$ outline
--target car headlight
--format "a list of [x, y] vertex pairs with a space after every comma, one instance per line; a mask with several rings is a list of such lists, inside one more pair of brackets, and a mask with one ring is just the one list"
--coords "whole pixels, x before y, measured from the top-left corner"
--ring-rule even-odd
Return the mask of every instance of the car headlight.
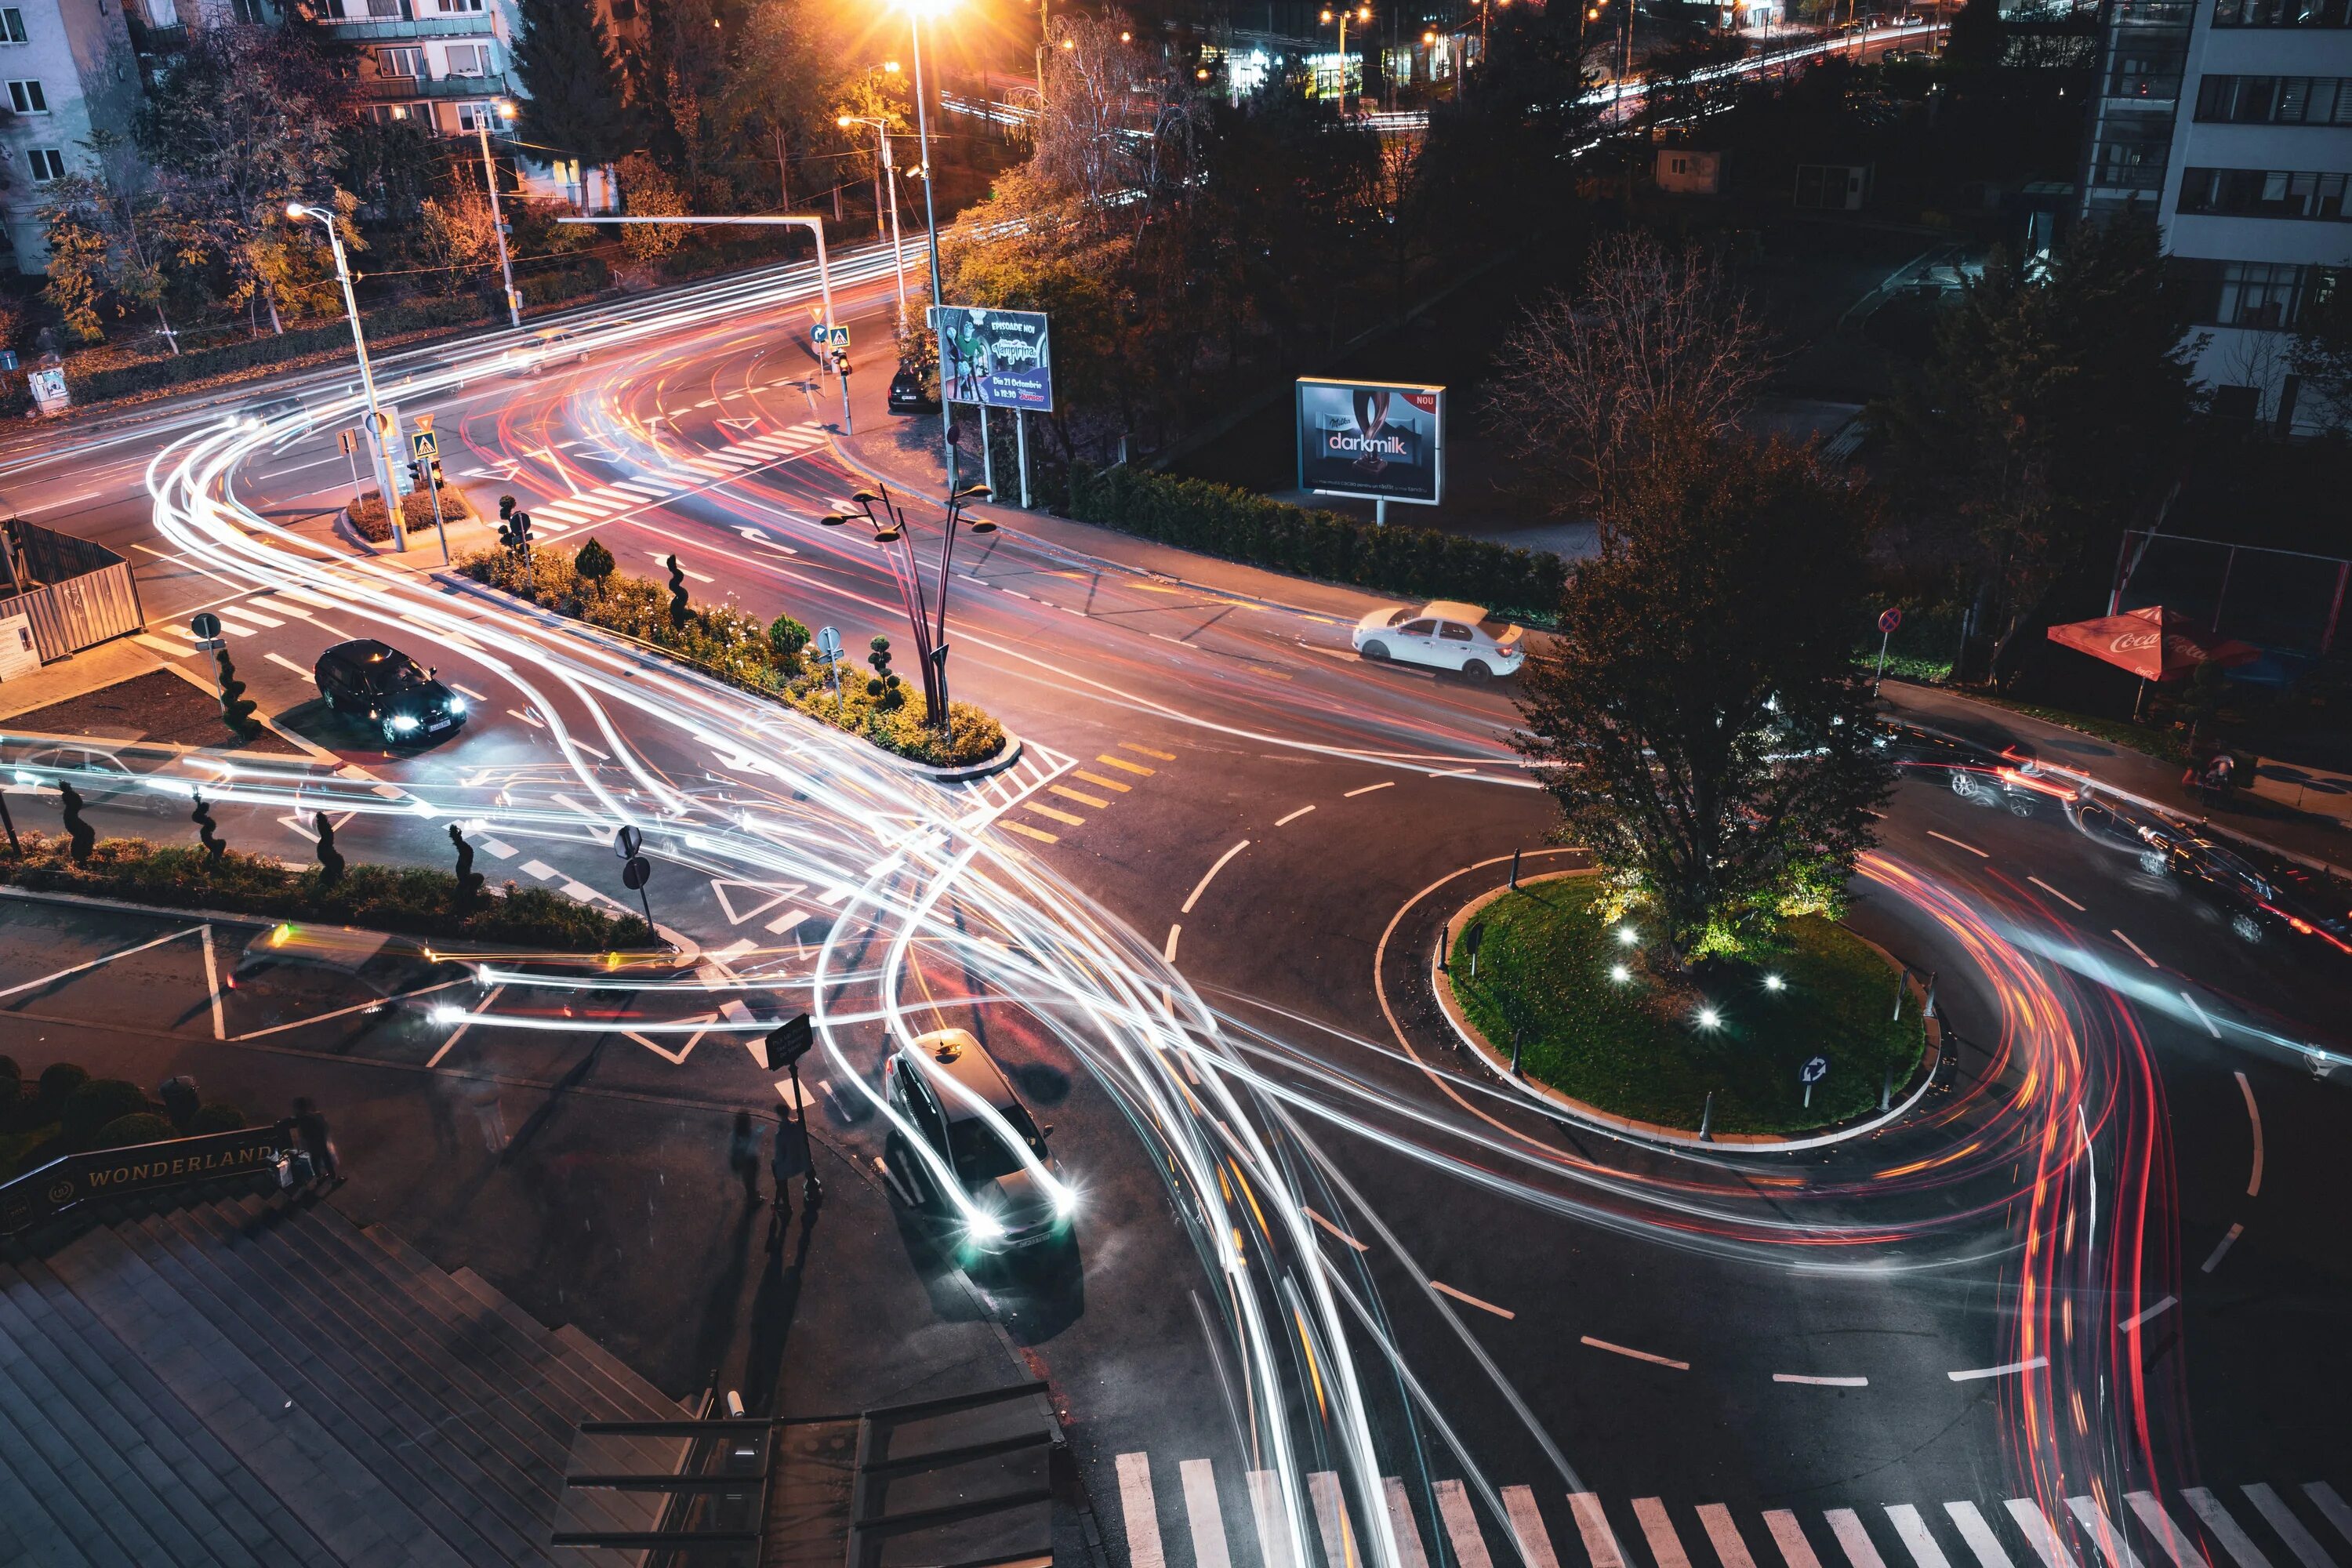
[[394, 715], [386, 721], [387, 727], [396, 732], [404, 733], [415, 731], [418, 726], [419, 721], [414, 715], [403, 713]]
[[1002, 1239], [1006, 1233], [1004, 1226], [996, 1216], [983, 1210], [974, 1210], [967, 1216], [966, 1225], [967, 1233], [976, 1242], [988, 1242]]
[[454, 716], [463, 716], [467, 710], [467, 706], [464, 698], [452, 695], [447, 704], [447, 711]]

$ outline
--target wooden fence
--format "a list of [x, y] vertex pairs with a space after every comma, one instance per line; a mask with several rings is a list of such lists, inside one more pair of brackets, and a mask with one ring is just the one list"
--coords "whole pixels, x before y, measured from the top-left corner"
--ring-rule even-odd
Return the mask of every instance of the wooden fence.
[[43, 584], [0, 600], [0, 621], [19, 616], [27, 616], [41, 662], [45, 665], [110, 638], [140, 631], [144, 622], [129, 563], [102, 545], [20, 521], [9, 524], [16, 544], [14, 555], [19, 580]]

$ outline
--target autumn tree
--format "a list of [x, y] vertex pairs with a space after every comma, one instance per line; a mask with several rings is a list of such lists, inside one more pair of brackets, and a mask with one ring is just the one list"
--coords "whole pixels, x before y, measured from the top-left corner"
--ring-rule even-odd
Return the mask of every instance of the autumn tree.
[[788, 211], [792, 205], [791, 157], [847, 143], [836, 122], [838, 103], [850, 79], [844, 52], [821, 22], [816, 8], [803, 0], [760, 0], [742, 17], [730, 42], [728, 68], [717, 103], [721, 127], [740, 157], [758, 152], [771, 154], [776, 170], [778, 203]]
[[[627, 215], [634, 216], [672, 216], [687, 215], [688, 204], [677, 184], [648, 153], [632, 153], [620, 161], [617, 171]], [[663, 224], [621, 226], [621, 242], [625, 252], [635, 260], [646, 263], [677, 250], [687, 237], [687, 226]]]
[[176, 355], [178, 336], [164, 308], [170, 277], [189, 248], [190, 237], [125, 138], [102, 127], [83, 142], [98, 164], [96, 174], [68, 175], [46, 188], [41, 212], [51, 255], [45, 296], [58, 310], [68, 329], [85, 342], [99, 341], [104, 314], [125, 315], [134, 309], [152, 311], [161, 334]]

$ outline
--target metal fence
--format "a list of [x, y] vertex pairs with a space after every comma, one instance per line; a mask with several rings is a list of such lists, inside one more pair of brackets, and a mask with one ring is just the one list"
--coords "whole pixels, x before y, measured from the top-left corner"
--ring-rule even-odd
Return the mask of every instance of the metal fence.
[[0, 622], [20, 616], [27, 618], [41, 663], [47, 664], [109, 639], [141, 630], [144, 620], [129, 562], [102, 545], [15, 519], [6, 525], [12, 544], [13, 585], [39, 584], [0, 599]]
[[2352, 588], [2352, 559], [2134, 530], [2121, 542], [2112, 584], [2108, 615], [2159, 603], [2204, 622], [2209, 632], [2295, 654], [2327, 656], [2344, 634], [2347, 588]]

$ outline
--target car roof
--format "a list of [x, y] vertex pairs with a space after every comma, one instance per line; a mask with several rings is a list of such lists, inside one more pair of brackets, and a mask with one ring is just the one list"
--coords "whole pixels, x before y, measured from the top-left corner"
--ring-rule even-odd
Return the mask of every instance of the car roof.
[[1435, 600], [1426, 604], [1419, 614], [1441, 619], [1477, 625], [1488, 617], [1486, 608], [1464, 602]]
[[356, 639], [337, 645], [327, 651], [325, 657], [358, 663], [373, 662], [395, 654], [399, 651], [375, 639]]
[[[921, 1036], [907, 1049], [920, 1051], [926, 1070], [948, 1077], [1001, 1113], [1022, 1106], [1003, 1071], [966, 1030], [946, 1029]], [[973, 1107], [954, 1097], [940, 1096], [941, 1105], [950, 1123], [976, 1116]], [[942, 1060], [938, 1047], [951, 1044], [956, 1047], [952, 1060]]]

